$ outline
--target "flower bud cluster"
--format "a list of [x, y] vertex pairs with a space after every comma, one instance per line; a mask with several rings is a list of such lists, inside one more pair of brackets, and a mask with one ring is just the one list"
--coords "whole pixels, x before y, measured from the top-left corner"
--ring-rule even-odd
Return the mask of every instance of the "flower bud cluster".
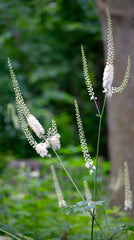
[[78, 128], [79, 136], [82, 150], [85, 161], [85, 167], [89, 169], [89, 172], [91, 176], [92, 174], [96, 168], [93, 164], [93, 160], [92, 160], [90, 155], [88, 149], [87, 145], [84, 131], [82, 121], [80, 115], [79, 109], [76, 99], [75, 101], [75, 105], [76, 117]]
[[83, 70], [85, 81], [87, 88], [89, 96], [90, 96], [90, 100], [96, 100], [95, 94], [93, 89], [91, 81], [89, 77], [88, 69], [87, 62], [85, 55], [83, 46], [81, 46], [82, 61], [83, 63]]
[[63, 197], [62, 191], [57, 177], [55, 169], [53, 165], [51, 165], [51, 170], [54, 184], [55, 190], [55, 191], [57, 195], [59, 206], [60, 208], [65, 207], [67, 206], [65, 201]]

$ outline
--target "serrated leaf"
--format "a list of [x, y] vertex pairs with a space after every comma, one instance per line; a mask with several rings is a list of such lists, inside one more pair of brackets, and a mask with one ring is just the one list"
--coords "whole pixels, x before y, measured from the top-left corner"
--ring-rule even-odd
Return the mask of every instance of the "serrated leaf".
[[82, 212], [80, 213], [86, 212], [92, 209], [96, 208], [96, 206], [102, 206], [104, 203], [104, 201], [98, 201], [90, 202], [90, 203], [89, 205], [89, 201], [80, 201], [73, 205], [65, 207], [64, 209], [66, 213], [66, 215], [67, 215], [71, 213]]

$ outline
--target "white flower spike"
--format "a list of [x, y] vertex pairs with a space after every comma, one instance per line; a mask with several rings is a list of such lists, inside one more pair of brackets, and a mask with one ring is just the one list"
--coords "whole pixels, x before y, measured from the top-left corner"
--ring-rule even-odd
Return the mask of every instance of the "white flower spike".
[[113, 40], [112, 25], [110, 13], [108, 7], [106, 7], [106, 9], [108, 25], [107, 32], [108, 30], [107, 39], [108, 51], [107, 60], [103, 75], [103, 93], [104, 91], [107, 96], [112, 96], [112, 94], [116, 93], [120, 93], [124, 91], [127, 85], [129, 77], [130, 77], [131, 63], [130, 57], [128, 57], [128, 61], [125, 75], [123, 80], [120, 86], [118, 87], [112, 87], [114, 76], [114, 64], [113, 66], [114, 58], [114, 45]]
[[91, 176], [94, 171], [95, 167], [95, 165], [94, 167], [93, 162], [92, 160], [89, 151], [88, 153], [88, 149], [87, 145], [84, 131], [82, 121], [80, 115], [79, 109], [76, 99], [75, 101], [75, 105], [76, 117], [78, 128], [79, 136], [82, 150], [85, 161], [85, 167], [89, 169], [89, 172]]
[[58, 200], [59, 206], [60, 208], [65, 207], [67, 206], [65, 201], [63, 197], [62, 191], [59, 183], [58, 178], [57, 178], [55, 169], [53, 165], [51, 165], [51, 170], [53, 179], [54, 185]]
[[31, 128], [39, 138], [42, 138], [43, 134], [45, 134], [45, 131], [43, 127], [40, 123], [36, 118], [36, 117], [31, 114], [28, 114], [27, 119], [27, 121], [29, 125]]
[[89, 75], [88, 70], [87, 62], [83, 46], [81, 45], [82, 63], [83, 61], [83, 70], [85, 81], [87, 87], [88, 93], [90, 97], [90, 100], [94, 100], [98, 98], [95, 97], [95, 95], [92, 85]]

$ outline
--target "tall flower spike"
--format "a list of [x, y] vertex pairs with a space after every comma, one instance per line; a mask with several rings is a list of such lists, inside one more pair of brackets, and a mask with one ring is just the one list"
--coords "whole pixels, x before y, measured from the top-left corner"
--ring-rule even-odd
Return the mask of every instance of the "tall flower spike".
[[131, 60], [129, 56], [128, 55], [128, 59], [126, 71], [124, 78], [120, 86], [118, 87], [112, 87], [112, 91], [111, 89], [112, 93], [122, 93], [125, 89], [127, 86], [130, 75], [131, 65]]
[[82, 45], [81, 46], [81, 50], [82, 58], [83, 66], [83, 70], [85, 81], [89, 95], [91, 100], [92, 100], [96, 99], [94, 95], [96, 94], [94, 93], [91, 81], [89, 77], [88, 69], [87, 62], [85, 55], [84, 49]]
[[125, 162], [124, 165], [124, 179], [125, 193], [124, 209], [124, 210], [131, 209], [132, 209], [132, 191], [130, 190], [130, 186], [129, 175], [127, 162]]
[[127, 85], [129, 77], [130, 77], [131, 63], [130, 57], [128, 57], [128, 61], [125, 75], [123, 80], [120, 86], [118, 87], [112, 87], [112, 85], [114, 77], [114, 68], [113, 64], [114, 58], [114, 46], [113, 42], [112, 25], [111, 18], [108, 7], [106, 7], [107, 16], [108, 26], [107, 42], [108, 46], [108, 54], [107, 59], [106, 66], [104, 70], [103, 77], [103, 85], [104, 91], [108, 96], [112, 96], [113, 93], [120, 93], [124, 91]]
[[35, 133], [39, 138], [42, 138], [42, 136], [45, 132], [44, 128], [42, 126], [36, 118], [31, 114], [30, 113], [30, 112], [24, 101], [23, 96], [22, 96], [20, 88], [14, 72], [12, 66], [12, 65], [9, 58], [8, 59], [8, 64], [9, 68], [12, 81], [15, 93], [16, 101], [16, 102], [19, 106], [19, 108], [22, 113], [26, 118], [29, 125]]
[[[37, 144], [37, 143], [33, 137], [30, 131], [29, 132], [28, 124], [25, 119], [26, 118], [27, 120], [28, 116], [32, 116], [31, 115], [25, 103], [20, 90], [19, 85], [17, 81], [13, 70], [12, 67], [10, 60], [8, 58], [8, 63], [10, 71], [12, 81], [15, 93], [16, 102], [18, 115], [19, 120], [21, 124], [21, 126], [25, 136], [27, 139], [29, 143], [37, 152], [41, 157], [47, 156], [47, 152], [48, 143], [41, 143]], [[36, 130], [36, 131], [38, 130], [39, 131], [40, 124], [37, 119], [33, 116], [32, 118], [37, 125]], [[33, 124], [34, 123], [29, 123], [29, 125]], [[37, 134], [39, 134], [38, 132]], [[35, 128], [35, 125], [34, 126]]]
[[58, 178], [57, 178], [55, 169], [53, 165], [51, 165], [51, 170], [53, 179], [54, 185], [58, 200], [59, 206], [60, 208], [65, 207], [67, 206], [65, 201], [63, 197], [62, 191], [59, 184]]
[[107, 19], [108, 24], [107, 31], [107, 42], [108, 48], [107, 63], [105, 64], [109, 65], [109, 64], [113, 65], [114, 57], [114, 45], [113, 40], [112, 25], [110, 13], [108, 7], [106, 7]]
[[108, 30], [107, 37], [107, 41], [108, 49], [107, 60], [103, 75], [103, 85], [104, 91], [107, 95], [111, 96], [112, 95], [111, 90], [112, 85], [114, 77], [114, 68], [113, 64], [114, 58], [114, 46], [113, 42], [112, 25], [111, 18], [108, 7], [106, 7], [107, 19], [108, 23], [107, 32]]
[[10, 59], [8, 57], [8, 64], [11, 77], [13, 86], [15, 93], [16, 101], [18, 101], [18, 103], [20, 106], [21, 110], [26, 117], [29, 113], [30, 115], [30, 113], [27, 106], [26, 105], [22, 96], [20, 88], [14, 72], [12, 66]]
[[78, 128], [79, 136], [82, 150], [84, 158], [85, 158], [85, 167], [89, 169], [90, 174], [92, 174], [94, 169], [95, 169], [95, 165], [94, 167], [93, 162], [90, 155], [88, 151], [88, 149], [87, 145], [84, 131], [82, 121], [80, 115], [79, 109], [76, 99], [75, 101], [75, 105], [76, 117]]

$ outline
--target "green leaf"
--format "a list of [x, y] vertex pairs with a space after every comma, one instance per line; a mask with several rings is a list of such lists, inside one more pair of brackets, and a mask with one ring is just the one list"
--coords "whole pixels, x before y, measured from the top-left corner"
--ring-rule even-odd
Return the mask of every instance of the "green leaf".
[[82, 212], [87, 212], [92, 209], [96, 208], [96, 206], [103, 206], [104, 202], [105, 201], [96, 201], [90, 202], [90, 203], [89, 205], [89, 201], [80, 201], [79, 203], [78, 201], [75, 205], [71, 205], [69, 206], [64, 208], [66, 215], [70, 214], [71, 213], [79, 212], [84, 213]]

